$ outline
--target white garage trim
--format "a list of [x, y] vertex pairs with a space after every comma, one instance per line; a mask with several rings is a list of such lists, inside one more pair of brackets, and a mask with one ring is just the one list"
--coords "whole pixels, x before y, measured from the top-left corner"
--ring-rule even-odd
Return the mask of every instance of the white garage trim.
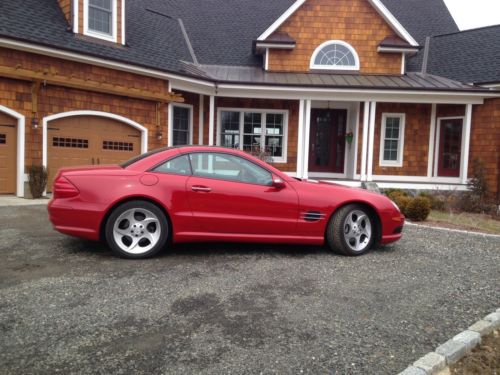
[[148, 129], [136, 122], [122, 116], [111, 113], [87, 110], [82, 110], [80, 111], [72, 111], [51, 115], [43, 118], [43, 148], [42, 155], [43, 165], [47, 168], [48, 157], [47, 128], [50, 121], [56, 120], [61, 118], [79, 116], [90, 116], [107, 118], [115, 120], [119, 122], [125, 123], [136, 129], [141, 130], [141, 153], [144, 153], [148, 151]]
[[17, 162], [16, 193], [17, 197], [24, 197], [24, 174], [25, 152], [25, 116], [15, 111], [1, 105], [0, 106], [0, 111], [8, 115], [17, 119]]

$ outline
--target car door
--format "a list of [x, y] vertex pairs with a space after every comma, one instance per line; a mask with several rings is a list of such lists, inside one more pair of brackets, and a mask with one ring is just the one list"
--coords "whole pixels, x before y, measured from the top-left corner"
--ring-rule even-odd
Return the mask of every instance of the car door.
[[247, 159], [227, 153], [204, 152], [190, 154], [190, 158], [193, 175], [187, 180], [186, 191], [193, 214], [194, 221], [201, 232], [236, 234], [265, 235], [291, 235], [295, 234], [298, 218], [298, 196], [294, 188], [285, 183], [281, 188], [274, 187], [272, 173]]

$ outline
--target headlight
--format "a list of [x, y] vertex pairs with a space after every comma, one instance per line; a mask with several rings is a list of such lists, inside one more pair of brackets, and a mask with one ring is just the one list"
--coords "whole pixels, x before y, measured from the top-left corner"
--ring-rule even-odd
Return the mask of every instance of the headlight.
[[390, 200], [390, 201], [394, 207], [395, 207], [398, 212], [401, 212], [399, 207], [398, 206], [394, 201]]

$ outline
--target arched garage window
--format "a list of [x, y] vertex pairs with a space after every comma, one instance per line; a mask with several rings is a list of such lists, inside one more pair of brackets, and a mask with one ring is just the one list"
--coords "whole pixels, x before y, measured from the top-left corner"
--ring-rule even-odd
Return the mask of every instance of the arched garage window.
[[310, 67], [311, 69], [334, 70], [359, 70], [360, 68], [359, 58], [354, 48], [346, 42], [337, 40], [329, 41], [322, 44], [315, 50], [312, 56]]

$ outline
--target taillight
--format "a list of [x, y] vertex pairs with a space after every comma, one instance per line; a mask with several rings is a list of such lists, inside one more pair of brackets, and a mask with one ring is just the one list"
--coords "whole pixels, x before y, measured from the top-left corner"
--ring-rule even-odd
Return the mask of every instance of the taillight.
[[59, 176], [54, 183], [53, 188], [53, 195], [55, 199], [60, 198], [68, 198], [76, 196], [79, 194], [79, 190], [66, 178], [62, 176]]

